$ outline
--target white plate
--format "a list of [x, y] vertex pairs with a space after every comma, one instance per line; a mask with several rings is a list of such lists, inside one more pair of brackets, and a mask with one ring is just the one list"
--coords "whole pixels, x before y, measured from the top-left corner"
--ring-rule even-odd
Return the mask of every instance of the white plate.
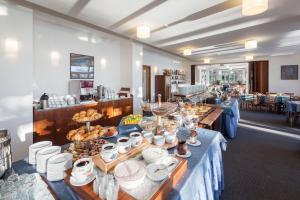
[[52, 147], [47, 147], [42, 149], [37, 152], [37, 156], [44, 156], [52, 154], [58, 151], [61, 151], [61, 147], [59, 146], [50, 146]]
[[82, 182], [77, 182], [75, 178], [71, 176], [70, 179], [70, 184], [77, 187], [86, 185], [93, 181], [95, 178], [96, 177], [94, 173], [91, 173], [93, 174], [89, 177], [88, 177], [86, 181]]
[[38, 142], [33, 144], [29, 146], [29, 149], [39, 149], [45, 147], [53, 145], [52, 144], [52, 142], [50, 141], [41, 141], [43, 142]]
[[52, 142], [50, 141], [44, 141], [36, 143], [35, 143], [29, 146], [29, 160], [28, 158], [29, 164], [36, 164], [37, 160], [36, 162], [36, 155], [38, 151], [44, 148], [52, 146]]
[[68, 161], [73, 159], [73, 154], [69, 153], [61, 153], [52, 157], [48, 160], [48, 164], [54, 165], [64, 163]]
[[57, 146], [50, 146], [52, 147], [47, 147], [37, 152], [37, 156], [36, 159], [37, 163], [37, 167], [36, 168], [39, 173], [45, 173], [47, 170], [47, 162], [49, 158], [60, 153], [61, 151], [61, 147]]
[[201, 144], [202, 143], [198, 140], [197, 139], [196, 143], [191, 143], [190, 140], [187, 140], [187, 144], [193, 146], [200, 146]]
[[183, 158], [189, 158], [191, 155], [191, 151], [188, 150], [186, 154], [184, 155], [182, 155], [178, 154], [177, 150], [174, 151], [174, 152], [176, 156]]
[[[149, 164], [146, 168], [148, 178], [154, 181], [161, 181], [168, 177], [171, 172], [175, 169], [179, 162], [176, 158], [169, 156], [165, 158], [158, 161], [159, 162]], [[170, 166], [173, 162], [174, 164]]]

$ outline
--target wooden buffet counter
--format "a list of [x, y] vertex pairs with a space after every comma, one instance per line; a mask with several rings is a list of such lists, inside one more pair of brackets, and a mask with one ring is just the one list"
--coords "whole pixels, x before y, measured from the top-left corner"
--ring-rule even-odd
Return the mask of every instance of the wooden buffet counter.
[[84, 124], [74, 122], [72, 119], [73, 115], [81, 111], [85, 111], [90, 108], [96, 109], [100, 113], [105, 115], [100, 119], [91, 123], [91, 125], [99, 124], [102, 126], [118, 126], [122, 118], [123, 117], [133, 113], [133, 98], [122, 98], [120, 99], [105, 100], [93, 103], [87, 104], [83, 104], [66, 107], [42, 110], [33, 109], [33, 131], [33, 143], [45, 140], [53, 141], [53, 145], [63, 145], [71, 142], [66, 139], [66, 135], [70, 130], [78, 128]]

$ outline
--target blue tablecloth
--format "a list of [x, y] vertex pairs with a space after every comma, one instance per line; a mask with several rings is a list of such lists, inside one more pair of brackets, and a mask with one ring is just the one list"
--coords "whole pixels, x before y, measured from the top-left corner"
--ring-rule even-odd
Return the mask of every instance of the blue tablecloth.
[[283, 104], [290, 100], [290, 96], [276, 96], [275, 98], [275, 102], [278, 103], [282, 103]]
[[[226, 150], [226, 141], [222, 135], [218, 132], [210, 130], [204, 129], [198, 129], [199, 135], [198, 137], [202, 144], [198, 147], [194, 147], [188, 146], [192, 153], [192, 156], [188, 160], [188, 169], [186, 173], [172, 191], [168, 194], [167, 199], [178, 200], [180, 199], [185, 200], [206, 200], [219, 199], [224, 188], [224, 175], [223, 171], [222, 150]], [[178, 135], [179, 138], [185, 139], [187, 133], [186, 129], [181, 129]]]
[[[198, 138], [202, 144], [198, 147], [189, 147], [193, 155], [188, 160], [188, 170], [177, 185], [175, 187], [168, 195], [168, 199], [181, 199], [185, 200], [200, 199], [208, 200], [215, 199], [219, 199], [222, 190], [224, 190], [224, 182], [223, 167], [221, 147], [225, 150], [226, 148], [226, 141], [222, 135], [218, 132], [204, 129], [198, 129], [199, 134]], [[69, 186], [68, 186], [62, 181], [55, 182], [47, 182], [60, 199], [67, 200], [75, 200], [79, 199]], [[36, 172], [35, 166], [28, 164], [25, 160], [21, 160], [13, 163], [13, 168], [18, 174]], [[178, 133], [178, 137], [182, 139], [186, 139], [188, 134], [187, 130], [181, 127]], [[170, 150], [171, 154], [174, 150]], [[40, 175], [45, 176], [45, 173]], [[115, 141], [116, 137], [112, 140]]]
[[237, 127], [240, 116], [239, 113], [239, 104], [237, 99], [233, 98], [229, 101], [231, 102], [228, 104], [225, 102], [221, 102], [223, 103], [219, 104], [222, 109], [224, 110], [222, 114], [222, 133], [226, 135], [227, 137], [232, 139], [236, 137], [237, 133]]
[[241, 95], [240, 96], [240, 100], [243, 101], [253, 101], [255, 98], [253, 94], [243, 94]]
[[300, 112], [300, 101], [287, 101], [286, 104], [286, 112]]

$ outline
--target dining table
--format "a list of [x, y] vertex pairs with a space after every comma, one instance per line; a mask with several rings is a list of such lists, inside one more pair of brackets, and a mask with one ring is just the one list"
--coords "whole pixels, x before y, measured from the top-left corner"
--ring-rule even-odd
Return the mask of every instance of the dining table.
[[[224, 175], [222, 155], [222, 151], [226, 151], [226, 140], [221, 133], [211, 130], [199, 128], [197, 129], [198, 135], [198, 139], [202, 144], [199, 146], [188, 146], [192, 154], [188, 159], [188, 168], [184, 175], [173, 189], [169, 193], [167, 199], [176, 199], [191, 200], [195, 199], [212, 200], [220, 199], [221, 194], [224, 189]], [[52, 192], [58, 199], [69, 200], [79, 200], [80, 198], [63, 180], [51, 182], [46, 179], [46, 174], [41, 173], [40, 175], [42, 176]], [[12, 166], [14, 171], [19, 174], [28, 173], [36, 173], [36, 166], [28, 164], [28, 158], [27, 158], [14, 162]], [[182, 140], [186, 140], [189, 136], [189, 132], [185, 127], [180, 127], [177, 133], [177, 137]], [[118, 137], [124, 136], [124, 134], [129, 134], [127, 132], [119, 133]], [[174, 154], [174, 148], [169, 150], [169, 154]], [[116, 137], [109, 140], [111, 142], [115, 142], [117, 139]]]
[[294, 126], [297, 116], [300, 115], [300, 101], [287, 101], [285, 105], [286, 105], [285, 108], [286, 106], [285, 110], [287, 114], [287, 121], [289, 122], [290, 126]]

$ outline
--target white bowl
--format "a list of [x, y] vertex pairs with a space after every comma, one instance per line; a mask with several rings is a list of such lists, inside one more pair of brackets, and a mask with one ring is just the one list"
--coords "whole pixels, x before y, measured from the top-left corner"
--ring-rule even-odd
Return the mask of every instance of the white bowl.
[[146, 149], [145, 148], [142, 152], [142, 155], [144, 159], [147, 163], [152, 163], [158, 161], [158, 160], [163, 158], [167, 156], [168, 156], [168, 151], [164, 149], [157, 147], [150, 147]]
[[176, 138], [176, 134], [167, 132], [166, 131], [164, 135], [165, 137], [166, 143], [173, 144], [175, 142]]
[[126, 190], [134, 189], [142, 184], [144, 180], [146, 175], [146, 171], [145, 166], [143, 162], [131, 159], [118, 164], [115, 168], [114, 171], [114, 175], [120, 186], [122, 188]]

